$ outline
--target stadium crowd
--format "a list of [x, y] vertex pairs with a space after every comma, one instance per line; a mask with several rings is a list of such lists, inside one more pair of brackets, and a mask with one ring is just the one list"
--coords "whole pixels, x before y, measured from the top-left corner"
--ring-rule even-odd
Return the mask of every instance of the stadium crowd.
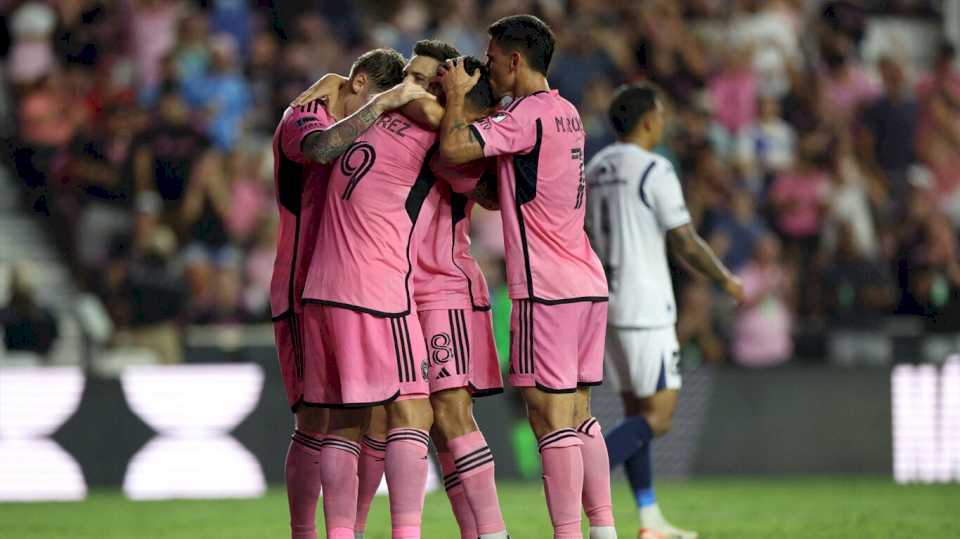
[[[930, 52], [929, 66], [905, 57], [895, 42], [869, 63], [860, 54], [873, 4], [883, 11], [930, 21], [941, 17], [928, 1], [810, 2], [799, 0], [661, 0], [597, 2], [586, 0], [399, 0], [388, 2], [197, 0], [0, 0], [0, 54], [4, 60], [3, 87], [14, 123], [7, 133], [11, 168], [24, 187], [25, 203], [49, 218], [81, 284], [100, 295], [119, 328], [267, 320], [276, 227], [270, 139], [285, 106], [322, 73], [345, 72], [358, 53], [381, 45], [409, 54], [414, 41], [428, 36], [447, 40], [466, 53], [483, 56], [486, 22], [511, 13], [537, 13], [557, 30], [559, 45], [549, 82], [579, 107], [588, 134], [587, 158], [614, 139], [605, 115], [613, 90], [624, 81], [652, 80], [669, 99], [671, 126], [667, 144], [658, 150], [676, 163], [697, 228], [745, 282], [749, 300], [736, 311], [690, 271], [679, 271], [679, 339], [705, 360], [764, 366], [791, 358], [797, 324], [857, 325], [895, 314], [922, 316], [929, 330], [960, 331], [960, 79], [953, 46], [945, 41]], [[502, 290], [502, 244], [496, 214], [476, 215], [474, 252], [485, 268], [493, 290]]]

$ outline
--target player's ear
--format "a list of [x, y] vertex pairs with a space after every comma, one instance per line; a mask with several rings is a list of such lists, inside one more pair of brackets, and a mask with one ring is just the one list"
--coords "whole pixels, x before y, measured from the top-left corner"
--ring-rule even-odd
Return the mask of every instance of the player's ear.
[[355, 75], [351, 81], [351, 88], [354, 94], [358, 94], [362, 93], [367, 84], [368, 79], [366, 73], [361, 71], [361, 72], [355, 74]]
[[514, 51], [510, 53], [510, 65], [512, 71], [516, 71], [519, 67], [521, 63], [522, 57], [519, 52]]

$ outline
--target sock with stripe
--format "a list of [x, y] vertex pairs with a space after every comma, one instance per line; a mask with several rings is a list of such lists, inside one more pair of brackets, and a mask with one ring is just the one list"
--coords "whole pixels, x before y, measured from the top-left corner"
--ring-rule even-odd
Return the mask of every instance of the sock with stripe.
[[611, 469], [623, 464], [635, 454], [650, 443], [654, 436], [652, 429], [643, 416], [628, 416], [606, 434], [605, 439], [609, 457], [609, 465]]
[[580, 449], [583, 443], [573, 428], [565, 428], [548, 433], [538, 440], [538, 445], [541, 456], [544, 485], [548, 509], [553, 526], [555, 539], [581, 539], [581, 501], [583, 489], [584, 475], [583, 461]]
[[354, 525], [356, 521], [358, 485], [358, 462], [360, 454], [360, 446], [355, 442], [341, 437], [328, 435], [325, 439], [321, 459], [321, 465], [324, 487], [323, 506], [328, 539], [354, 539]]
[[641, 510], [656, 504], [656, 498], [653, 487], [652, 461], [651, 442], [647, 442], [629, 459], [625, 462], [625, 469], [631, 488], [634, 493], [637, 505]]
[[321, 490], [321, 455], [323, 435], [308, 432], [296, 429], [292, 436], [285, 462], [285, 477], [290, 515], [291, 539], [317, 539], [316, 520], [317, 505]]
[[438, 458], [443, 476], [444, 484], [449, 501], [460, 531], [460, 539], [475, 539], [479, 536], [476, 523], [462, 483], [456, 469], [453, 455], [449, 452], [438, 452]]
[[429, 444], [429, 434], [421, 430], [412, 428], [396, 428], [388, 431], [385, 468], [389, 492], [389, 499], [393, 539], [420, 539], [420, 531], [425, 492], [427, 471], [427, 456]]
[[610, 479], [609, 457], [599, 421], [592, 416], [577, 427], [578, 435], [583, 444], [581, 451], [584, 466], [583, 507], [590, 524], [590, 539], [616, 539], [617, 535], [614, 525]]
[[374, 498], [384, 475], [386, 442], [369, 436], [364, 436], [361, 441], [361, 453], [359, 461], [358, 474], [357, 516], [354, 528], [356, 537], [362, 537], [365, 531], [367, 517]]
[[467, 499], [476, 521], [477, 531], [482, 539], [505, 536], [506, 529], [499, 504], [495, 480], [494, 459], [481, 431], [474, 431], [448, 441], [448, 446], [454, 457], [456, 468], [465, 491]]

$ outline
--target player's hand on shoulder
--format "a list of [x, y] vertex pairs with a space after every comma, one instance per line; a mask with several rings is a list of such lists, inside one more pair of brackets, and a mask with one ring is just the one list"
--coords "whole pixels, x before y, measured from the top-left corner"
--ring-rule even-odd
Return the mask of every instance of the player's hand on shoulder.
[[482, 74], [478, 68], [473, 75], [467, 74], [463, 57], [447, 60], [439, 69], [440, 78], [442, 86], [446, 95], [464, 95], [470, 91], [476, 84]]
[[434, 99], [436, 98], [425, 89], [411, 81], [404, 81], [390, 89], [377, 95], [375, 99], [378, 101], [383, 111], [390, 111], [404, 106], [413, 101], [421, 99]]
[[319, 100], [327, 107], [334, 96], [339, 90], [342, 84], [348, 80], [347, 78], [335, 73], [325, 75], [319, 79], [292, 102], [290, 106], [297, 106], [306, 104], [314, 101]]

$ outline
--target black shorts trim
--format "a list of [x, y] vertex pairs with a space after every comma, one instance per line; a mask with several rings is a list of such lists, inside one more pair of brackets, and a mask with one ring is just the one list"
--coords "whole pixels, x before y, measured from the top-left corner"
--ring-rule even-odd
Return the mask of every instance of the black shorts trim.
[[539, 304], [548, 305], [554, 305], [583, 302], [591, 302], [595, 303], [604, 302], [608, 302], [609, 298], [605, 296], [589, 296], [551, 300], [537, 297], [532, 295], [530, 298], [522, 298]]
[[552, 394], [567, 394], [576, 392], [578, 388], [577, 387], [560, 389], [550, 388], [539, 383], [540, 382], [535, 382], [535, 387], [541, 391]]
[[603, 380], [598, 380], [600, 381], [578, 382], [578, 388], [581, 387], [592, 387], [599, 386], [603, 384]]
[[478, 398], [482, 398], [501, 394], [505, 391], [503, 387], [496, 387], [484, 389], [479, 389], [472, 385], [474, 384], [468, 384], [468, 389], [471, 393], [471, 397], [475, 399]]
[[360, 306], [324, 300], [309, 298], [303, 298], [302, 303], [328, 306], [346, 309], [374, 316], [380, 318], [400, 318], [410, 315], [410, 309], [397, 313], [384, 312]]
[[292, 308], [288, 308], [287, 310], [279, 315], [271, 317], [271, 322], [277, 322], [282, 321], [288, 318], [293, 315], [294, 311]]
[[395, 394], [387, 399], [378, 402], [360, 403], [318, 403], [303, 401], [300, 403], [302, 406], [318, 408], [337, 409], [352, 409], [365, 408], [388, 404], [396, 400], [400, 395], [400, 390], [398, 389]]
[[480, 306], [473, 305], [472, 310], [476, 312], [485, 312], [493, 310], [491, 305]]
[[293, 414], [296, 414], [299, 408], [303, 403], [303, 398], [302, 394], [295, 403], [290, 407]]

